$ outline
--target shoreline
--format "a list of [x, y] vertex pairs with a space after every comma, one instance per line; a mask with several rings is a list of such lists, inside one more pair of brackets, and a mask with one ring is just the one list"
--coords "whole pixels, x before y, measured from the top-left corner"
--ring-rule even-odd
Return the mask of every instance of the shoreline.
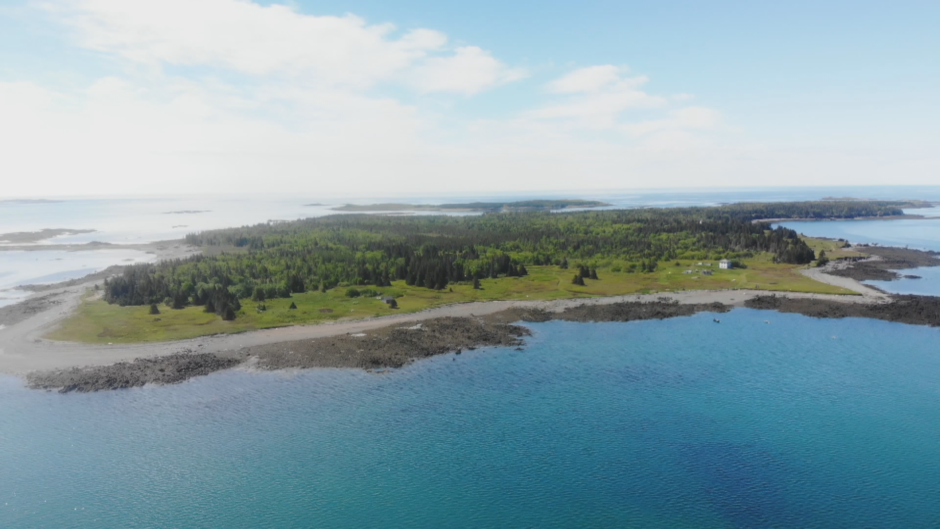
[[[625, 322], [690, 316], [702, 312], [724, 313], [739, 308], [795, 313], [817, 318], [861, 317], [919, 325], [940, 326], [940, 298], [925, 296], [897, 296], [886, 302], [871, 298], [853, 302], [818, 294], [780, 295], [764, 291], [707, 291], [675, 299], [669, 296], [646, 299], [630, 296], [546, 302], [487, 302], [444, 307], [404, 316], [387, 316], [365, 321], [277, 329], [272, 333], [248, 333], [234, 338], [242, 340], [238, 347], [219, 349], [220, 342], [189, 340], [182, 349], [174, 350], [179, 343], [166, 344], [161, 354], [146, 355], [139, 349], [129, 358], [98, 365], [51, 368], [25, 373], [26, 386], [32, 389], [85, 392], [141, 387], [150, 384], [171, 384], [233, 368], [269, 371], [326, 368], [349, 368], [376, 371], [399, 368], [421, 359], [452, 353], [458, 355], [465, 349], [472, 350], [481, 347], [514, 347], [521, 351], [526, 344], [524, 338], [533, 334], [529, 328], [517, 324], [559, 320], [577, 322]], [[455, 309], [463, 315], [447, 314]]]
[[[830, 274], [829, 267], [804, 269], [799, 272], [812, 279], [855, 291], [860, 295], [843, 295], [755, 290], [698, 290], [545, 301], [520, 300], [473, 302], [436, 307], [418, 312], [308, 325], [299, 325], [201, 337], [171, 342], [107, 345], [51, 341], [42, 337], [76, 309], [86, 292], [102, 279], [102, 272], [81, 279], [35, 288], [35, 295], [22, 302], [0, 309], [0, 374], [25, 377], [33, 388], [85, 387], [74, 383], [75, 376], [97, 380], [90, 390], [131, 387], [145, 383], [172, 383], [251, 362], [269, 370], [296, 367], [327, 367], [394, 368], [418, 358], [483, 345], [522, 345], [508, 340], [513, 322], [568, 318], [565, 314], [592, 313], [594, 317], [574, 321], [630, 321], [650, 311], [658, 317], [676, 317], [706, 310], [722, 312], [741, 307], [800, 313], [815, 317], [873, 317], [914, 324], [940, 325], [940, 311], [935, 321], [912, 316], [904, 306], [914, 304], [921, 313], [940, 306], [940, 298], [891, 295], [863, 284], [854, 278]], [[339, 349], [321, 357], [322, 362], [283, 357], [284, 347], [309, 351], [315, 343], [321, 356], [349, 336], [387, 335], [403, 325], [440, 325], [446, 320], [451, 330], [456, 329], [472, 338], [452, 343], [444, 333], [410, 353], [399, 348], [402, 337], [386, 339], [374, 362], [349, 355], [353, 348]], [[192, 254], [193, 249], [172, 241], [161, 243], [164, 251], [160, 258], [174, 258], [181, 252]], [[68, 370], [71, 382], [55, 386], [48, 377], [54, 374], [61, 378]], [[467, 324], [474, 322], [510, 327], [468, 330]], [[383, 350], [395, 350], [394, 358], [385, 356]], [[603, 320], [616, 312], [619, 319]], [[263, 358], [281, 358], [266, 364]], [[493, 331], [502, 337], [494, 342]], [[122, 378], [120, 373], [139, 377]], [[102, 376], [111, 382], [101, 383]]]
[[[758, 290], [707, 290], [592, 298], [577, 298], [549, 301], [492, 301], [465, 303], [437, 307], [418, 312], [309, 325], [299, 325], [257, 330], [234, 334], [213, 335], [171, 342], [107, 345], [52, 341], [41, 337], [69, 314], [81, 301], [82, 294], [95, 283], [91, 282], [47, 292], [42, 307], [32, 308], [17, 321], [0, 320], [5, 327], [0, 330], [0, 374], [23, 375], [30, 371], [105, 364], [129, 360], [143, 356], [157, 356], [185, 349], [219, 352], [302, 339], [309, 339], [361, 332], [393, 324], [414, 323], [440, 317], [461, 317], [486, 316], [509, 309], [525, 309], [555, 312], [582, 305], [607, 305], [620, 302], [655, 302], [665, 297], [681, 304], [700, 304], [719, 303], [732, 306], [742, 306], [747, 299], [775, 292]], [[784, 293], [794, 297], [850, 303], [882, 303], [883, 298], [801, 293]], [[17, 308], [22, 303], [5, 308]]]

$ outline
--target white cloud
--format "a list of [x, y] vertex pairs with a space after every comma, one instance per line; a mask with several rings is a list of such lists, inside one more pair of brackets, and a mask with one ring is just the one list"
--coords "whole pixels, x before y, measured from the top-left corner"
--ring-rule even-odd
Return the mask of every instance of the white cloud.
[[625, 73], [624, 69], [611, 65], [599, 65], [578, 69], [548, 84], [548, 89], [552, 92], [565, 94], [587, 92], [594, 92], [610, 85], [619, 80], [621, 73]]
[[451, 92], [472, 95], [493, 86], [522, 79], [526, 74], [521, 70], [508, 68], [489, 53], [476, 46], [458, 47], [453, 56], [429, 58], [421, 65], [415, 68], [412, 77], [412, 83], [421, 93], [438, 92]]
[[629, 109], [648, 109], [668, 106], [668, 100], [661, 96], [651, 95], [640, 88], [648, 82], [647, 76], [622, 78], [619, 73], [621, 69], [608, 65], [580, 69], [549, 84], [548, 88], [551, 93], [569, 94], [562, 102], [549, 104], [528, 113], [527, 118], [535, 119], [568, 120], [576, 125], [591, 128], [612, 128], [616, 126], [621, 113]]
[[127, 60], [148, 65], [207, 66], [221, 68], [253, 76], [278, 76], [316, 85], [364, 89], [380, 82], [401, 79], [423, 93], [439, 91], [472, 94], [501, 83], [521, 78], [519, 74], [478, 47], [461, 47], [452, 53], [446, 48], [447, 36], [440, 32], [427, 29], [412, 29], [399, 36], [392, 24], [370, 25], [354, 14], [340, 17], [305, 15], [283, 5], [262, 6], [246, 0], [58, 0], [41, 4], [72, 29], [77, 43], [83, 47], [120, 56]]

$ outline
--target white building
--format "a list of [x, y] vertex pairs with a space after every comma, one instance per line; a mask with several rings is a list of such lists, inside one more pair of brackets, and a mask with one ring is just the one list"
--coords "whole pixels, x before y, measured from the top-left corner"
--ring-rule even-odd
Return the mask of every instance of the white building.
[[732, 262], [726, 259], [722, 259], [719, 263], [719, 268], [722, 269], [732, 269]]

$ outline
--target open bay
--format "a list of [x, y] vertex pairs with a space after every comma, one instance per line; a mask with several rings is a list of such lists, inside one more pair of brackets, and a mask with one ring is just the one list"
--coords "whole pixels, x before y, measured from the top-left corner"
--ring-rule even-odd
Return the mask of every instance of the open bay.
[[288, 526], [465, 526], [822, 527], [934, 527], [940, 522], [936, 505], [940, 431], [938, 329], [867, 320], [816, 320], [797, 315], [738, 309], [713, 322], [710, 313], [661, 321], [596, 324], [557, 322], [529, 325], [534, 332], [525, 351], [486, 349], [439, 357], [383, 374], [346, 370], [315, 370], [290, 374], [229, 371], [180, 385], [78, 395], [25, 390], [18, 379], [0, 377], [0, 525], [5, 527], [178, 526], [272, 527]]

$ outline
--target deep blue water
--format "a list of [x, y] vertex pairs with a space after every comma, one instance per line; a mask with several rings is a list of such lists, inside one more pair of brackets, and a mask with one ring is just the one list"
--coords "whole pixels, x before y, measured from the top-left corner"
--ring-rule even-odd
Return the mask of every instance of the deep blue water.
[[797, 315], [738, 309], [714, 322], [712, 313], [661, 321], [591, 324], [556, 322], [529, 325], [534, 332], [526, 350], [489, 349], [439, 357], [380, 375], [351, 370], [316, 370], [287, 374], [232, 371], [193, 380], [181, 385], [89, 394], [61, 394], [24, 390], [17, 379], [0, 378], [0, 527], [614, 527], [677, 528], [688, 527], [915, 528], [940, 526], [940, 330], [869, 320], [816, 320]]

